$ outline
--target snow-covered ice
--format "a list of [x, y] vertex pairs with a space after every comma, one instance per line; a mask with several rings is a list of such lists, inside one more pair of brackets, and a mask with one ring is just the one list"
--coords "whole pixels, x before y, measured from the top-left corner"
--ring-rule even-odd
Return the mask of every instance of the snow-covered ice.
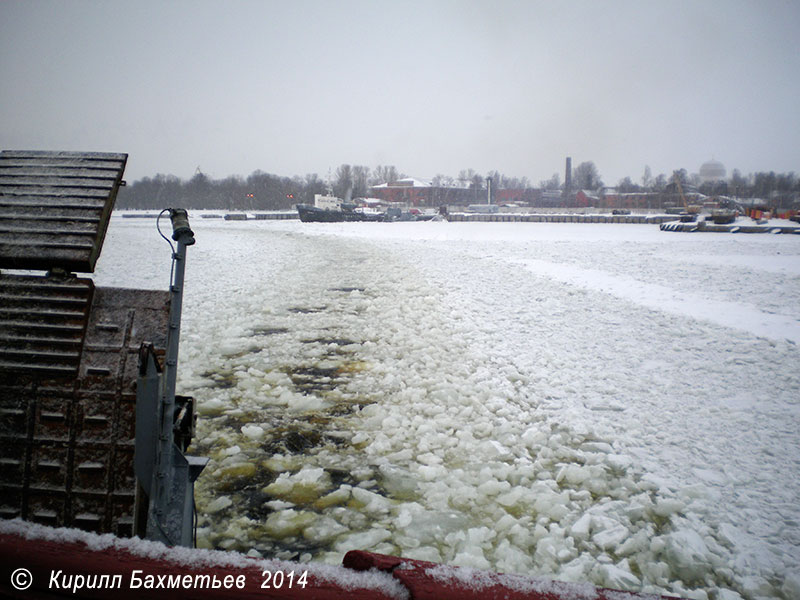
[[[201, 546], [336, 564], [348, 549], [362, 549], [455, 565], [694, 598], [792, 598], [800, 580], [800, 350], [800, 235], [668, 234], [651, 225], [496, 223], [303, 224], [291, 221], [222, 222], [191, 217], [198, 243], [189, 249], [179, 375], [180, 392], [196, 397], [200, 419], [192, 453], [212, 457], [197, 486]], [[95, 278], [99, 284], [167, 289], [170, 254], [151, 221], [113, 218]]]

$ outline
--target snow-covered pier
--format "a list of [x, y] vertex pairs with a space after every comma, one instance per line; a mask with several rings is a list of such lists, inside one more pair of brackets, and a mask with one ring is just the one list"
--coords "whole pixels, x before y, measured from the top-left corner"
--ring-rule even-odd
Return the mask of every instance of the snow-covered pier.
[[779, 224], [773, 223], [759, 224], [755, 223], [743, 225], [738, 223], [726, 224], [710, 224], [705, 221], [691, 222], [687, 222], [673, 221], [661, 223], [660, 228], [663, 231], [678, 232], [707, 232], [730, 233], [749, 233], [796, 234], [800, 233], [800, 225], [788, 225], [786, 220], [781, 220]]
[[[618, 215], [611, 214], [547, 213], [474, 213], [452, 212], [446, 218], [451, 222], [558, 223], [608, 224], [654, 224], [658, 225], [675, 220], [675, 215], [657, 214], [640, 214]], [[193, 211], [200, 217], [204, 219], [217, 219], [227, 221], [278, 220], [298, 220], [297, 211], [248, 212], [231, 212], [223, 213], [213, 212]], [[120, 214], [124, 218], [156, 218], [158, 213], [131, 211]]]
[[628, 224], [659, 224], [676, 219], [674, 215], [650, 215], [638, 214], [624, 215], [602, 214], [532, 214], [510, 213], [450, 213], [447, 221], [456, 222], [513, 222], [536, 223], [587, 223], [592, 224], [605, 223]]
[[[223, 213], [215, 212], [193, 211], [191, 212], [204, 219], [217, 219], [229, 221], [264, 220], [298, 220], [298, 215], [296, 211], [281, 211], [259, 212], [250, 213], [246, 212], [233, 212]], [[143, 212], [139, 211], [125, 211], [120, 213], [120, 217], [128, 219], [155, 219], [159, 216], [157, 212], [147, 211]]]

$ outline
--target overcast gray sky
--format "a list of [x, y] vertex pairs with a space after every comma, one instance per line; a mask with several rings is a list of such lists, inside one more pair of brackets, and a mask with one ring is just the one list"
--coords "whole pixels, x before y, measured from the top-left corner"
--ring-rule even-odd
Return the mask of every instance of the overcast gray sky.
[[163, 173], [189, 178], [198, 166], [214, 179], [260, 170], [286, 176], [317, 173], [324, 177], [340, 164], [391, 165], [412, 176], [457, 175], [463, 168], [529, 178], [534, 184], [563, 170], [565, 156], [572, 156], [573, 164], [593, 160], [608, 185], [627, 175], [639, 181], [647, 164], [655, 175], [683, 167], [692, 173], [712, 157], [745, 174], [761, 170], [800, 171], [800, 3], [795, 0], [645, 1], [324, 1], [89, 1], [1, 0], [0, 5], [0, 148], [7, 149], [91, 150], [129, 153], [127, 180]]

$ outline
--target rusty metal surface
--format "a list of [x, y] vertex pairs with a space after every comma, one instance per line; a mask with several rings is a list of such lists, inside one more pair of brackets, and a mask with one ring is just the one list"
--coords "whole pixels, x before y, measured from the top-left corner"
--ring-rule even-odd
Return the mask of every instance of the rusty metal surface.
[[30, 276], [6, 275], [0, 274], [0, 372], [10, 371], [56, 377], [76, 377], [95, 284], [89, 279], [67, 278], [61, 279]]
[[2, 151], [0, 155], [0, 268], [46, 270], [61, 268], [69, 271], [92, 272], [101, 249], [111, 213], [127, 160], [127, 154], [103, 153], [20, 151]]
[[95, 288], [76, 376], [55, 376], [49, 371], [24, 372], [17, 370], [0, 370], [0, 518], [18, 517], [55, 526], [65, 526], [129, 537], [133, 532], [135, 485], [134, 469], [135, 387], [138, 370], [138, 350], [142, 341], [152, 341], [157, 348], [164, 349], [168, 327], [169, 292], [102, 288]]

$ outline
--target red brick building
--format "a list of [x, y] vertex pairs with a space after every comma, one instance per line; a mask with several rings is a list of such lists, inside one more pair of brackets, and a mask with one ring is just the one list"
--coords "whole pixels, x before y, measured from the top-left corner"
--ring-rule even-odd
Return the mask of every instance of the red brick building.
[[486, 202], [486, 190], [460, 187], [452, 187], [434, 186], [430, 183], [422, 180], [411, 178], [405, 178], [392, 182], [370, 187], [370, 195], [387, 203], [397, 202], [409, 206], [419, 206], [436, 207], [444, 205], [466, 205]]

